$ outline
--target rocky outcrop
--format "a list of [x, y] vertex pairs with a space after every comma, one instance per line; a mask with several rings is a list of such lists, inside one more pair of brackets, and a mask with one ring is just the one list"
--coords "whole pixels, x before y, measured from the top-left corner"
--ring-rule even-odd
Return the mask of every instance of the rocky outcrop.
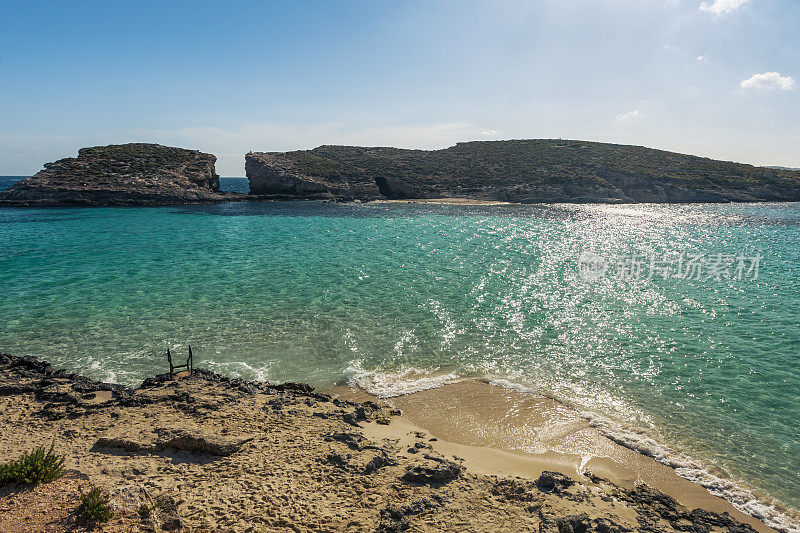
[[249, 180], [250, 193], [256, 195], [272, 195], [315, 199], [332, 197], [329, 187], [323, 181], [305, 175], [297, 170], [291, 161], [283, 161], [276, 154], [266, 153], [247, 153], [245, 161], [246, 174]]
[[640, 483], [629, 489], [587, 472], [572, 478], [556, 472], [543, 472], [538, 479], [487, 476], [466, 469], [462, 459], [420, 446], [416, 455], [405, 452], [409, 437], [422, 442], [425, 432], [400, 430], [385, 438], [370, 437], [350, 420], [368, 425], [393, 408], [373, 402], [355, 403], [315, 392], [311, 386], [295, 383], [273, 384], [229, 378], [201, 369], [175, 375], [162, 374], [148, 378], [136, 389], [99, 382], [52, 367], [42, 360], [0, 353], [0, 406], [3, 410], [0, 438], [0, 465], [36, 446], [55, 446], [56, 453], [65, 455], [68, 471], [76, 476], [36, 487], [6, 486], [0, 494], [0, 531], [18, 531], [21, 523], [33, 531], [74, 531], [74, 518], [68, 516], [80, 503], [78, 495], [94, 485], [110, 493], [114, 516], [104, 531], [174, 531], [178, 530], [245, 531], [321, 530], [330, 531], [492, 531], [589, 532], [669, 531], [751, 533], [755, 530], [728, 514], [686, 508], [670, 496]]
[[245, 171], [249, 180], [250, 194], [267, 199], [308, 199], [367, 200], [378, 199], [383, 197], [375, 180], [367, 179], [341, 179], [335, 174], [337, 165], [330, 161], [312, 156], [300, 155], [295, 158], [282, 153], [258, 153], [252, 152], [245, 155]]
[[579, 141], [541, 139], [461, 143], [442, 150], [419, 150], [342, 146], [321, 146], [312, 150], [246, 154], [246, 169], [251, 194], [275, 198], [356, 200], [452, 198], [529, 203], [641, 203], [800, 201], [800, 172], [720, 161], [641, 147]]
[[161, 205], [234, 201], [242, 199], [243, 195], [219, 192], [219, 177], [215, 171], [216, 156], [198, 151], [152, 144], [133, 143], [80, 149], [77, 158], [67, 158], [43, 165], [44, 169], [33, 176], [19, 182], [0, 194], [0, 205], [13, 206], [62, 206], [67, 205], [100, 206]]
[[201, 431], [189, 431], [180, 429], [164, 428], [155, 428], [153, 431], [157, 438], [147, 439], [133, 438], [123, 435], [103, 436], [95, 444], [95, 448], [108, 449], [116, 449], [138, 454], [154, 454], [169, 449], [180, 450], [195, 454], [201, 454], [226, 457], [238, 452], [244, 443], [249, 442], [253, 438], [234, 438], [205, 433]]

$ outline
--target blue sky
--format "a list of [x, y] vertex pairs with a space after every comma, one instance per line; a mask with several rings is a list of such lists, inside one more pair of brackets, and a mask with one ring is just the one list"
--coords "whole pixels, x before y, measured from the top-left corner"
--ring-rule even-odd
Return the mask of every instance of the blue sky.
[[147, 2], [21, 2], [5, 0], [0, 5], [0, 174], [31, 175], [45, 162], [74, 155], [81, 146], [137, 141], [189, 147], [217, 154], [219, 174], [242, 177], [244, 152], [309, 148], [322, 144], [387, 145], [439, 149], [463, 140], [561, 137], [644, 145], [742, 162], [800, 167], [800, 0], [560, 0], [287, 2]]

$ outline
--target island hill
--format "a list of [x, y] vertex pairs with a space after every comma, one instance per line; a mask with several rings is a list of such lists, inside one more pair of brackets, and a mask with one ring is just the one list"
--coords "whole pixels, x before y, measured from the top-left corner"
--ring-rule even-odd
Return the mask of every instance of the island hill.
[[45, 164], [43, 169], [35, 175], [19, 182], [0, 194], [0, 205], [25, 206], [49, 206], [80, 205], [87, 206], [166, 205], [233, 201], [243, 199], [244, 195], [219, 192], [219, 178], [215, 170], [216, 156], [198, 151], [152, 144], [133, 143], [80, 149], [76, 158], [67, 158]]
[[641, 147], [582, 141], [541, 139], [536, 140], [486, 141], [464, 142], [442, 150], [418, 150], [340, 146], [321, 146], [311, 150], [246, 154], [246, 169], [251, 194], [277, 194], [300, 198], [332, 198], [350, 200], [457, 198], [526, 203], [623, 203], [656, 202], [662, 203], [800, 201], [800, 172], [720, 161]]
[[557, 140], [470, 141], [440, 150], [414, 150], [379, 147], [321, 146], [311, 150], [283, 152], [250, 152], [244, 158], [251, 194], [247, 195], [220, 191], [214, 156], [194, 150], [141, 143], [82, 148], [77, 156], [46, 164], [43, 170], [0, 193], [0, 206], [117, 205], [165, 205], [240, 201], [305, 199], [349, 201], [436, 199], [442, 198], [527, 203], [642, 203], [800, 201], [800, 172], [733, 163], [641, 147], [581, 141]]

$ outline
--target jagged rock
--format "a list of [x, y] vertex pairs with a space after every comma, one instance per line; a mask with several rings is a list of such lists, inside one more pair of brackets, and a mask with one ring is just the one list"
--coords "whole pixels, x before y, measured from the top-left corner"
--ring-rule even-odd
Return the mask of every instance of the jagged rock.
[[591, 524], [587, 514], [581, 514], [579, 515], [571, 515], [566, 517], [560, 518], [556, 521], [559, 533], [585, 533], [590, 530]]
[[355, 433], [339, 432], [328, 433], [324, 438], [325, 441], [336, 441], [344, 443], [352, 450], [360, 451], [368, 447], [375, 448], [377, 447], [370, 445], [368, 440], [362, 435]]
[[414, 454], [424, 450], [432, 450], [432, 445], [428, 443], [422, 442], [415, 442], [412, 446], [407, 449], [407, 453], [412, 453]]
[[157, 445], [162, 449], [172, 449], [181, 450], [197, 454], [204, 454], [218, 456], [229, 456], [239, 451], [244, 444], [252, 440], [252, 438], [232, 438], [180, 430], [169, 429], [167, 430], [157, 431], [160, 435], [161, 440]]
[[158, 453], [168, 449], [186, 451], [191, 453], [218, 456], [229, 456], [239, 451], [244, 444], [248, 442], [253, 438], [243, 438], [236, 439], [185, 430], [156, 428], [155, 432], [159, 436], [151, 442], [143, 442], [134, 438], [119, 436], [100, 437], [95, 444], [95, 448], [102, 449], [115, 449], [138, 454]]
[[639, 522], [653, 524], [659, 519], [667, 520], [676, 530], [702, 533], [722, 529], [737, 533], [750, 533], [756, 531], [750, 526], [733, 520], [728, 513], [716, 513], [699, 509], [689, 510], [671, 497], [658, 490], [643, 484], [641, 484], [630, 490], [619, 490], [618, 498], [633, 504], [639, 514]]
[[158, 516], [161, 529], [165, 531], [179, 531], [183, 529], [183, 525], [178, 514], [178, 505], [173, 497], [166, 495], [161, 495], [156, 500], [156, 506], [158, 510]]
[[324, 462], [347, 471], [364, 475], [368, 475], [386, 466], [396, 466], [397, 462], [386, 450], [374, 446], [364, 449], [359, 453], [352, 454], [352, 453], [343, 454], [336, 452], [332, 452], [326, 455]]
[[507, 500], [522, 502], [531, 502], [540, 499], [540, 495], [536, 494], [536, 485], [530, 482], [516, 479], [502, 479], [495, 484], [490, 491], [494, 495]]
[[464, 467], [437, 454], [427, 454], [424, 458], [428, 461], [421, 461], [415, 464], [408, 466], [405, 473], [400, 477], [404, 481], [421, 484], [441, 485], [449, 482], [460, 476], [464, 470]]
[[214, 170], [215, 156], [197, 151], [154, 144], [133, 143], [79, 149], [77, 158], [67, 158], [44, 165], [44, 169], [33, 176], [19, 182], [0, 194], [0, 205], [27, 206], [79, 205], [161, 205], [235, 201], [243, 199], [245, 195], [219, 192], [219, 177]]
[[594, 530], [600, 533], [625, 533], [633, 530], [632, 529], [619, 525], [608, 519], [604, 518], [599, 518], [594, 521]]
[[393, 505], [388, 505], [380, 511], [380, 521], [377, 531], [380, 533], [399, 533], [411, 528], [410, 517], [424, 513], [442, 506], [445, 500], [441, 495], [432, 495], [431, 497], [413, 501], [409, 504], [401, 506]]
[[548, 492], [560, 492], [575, 484], [574, 480], [563, 474], [556, 472], [548, 471], [544, 471], [536, 481], [536, 485], [540, 490]]

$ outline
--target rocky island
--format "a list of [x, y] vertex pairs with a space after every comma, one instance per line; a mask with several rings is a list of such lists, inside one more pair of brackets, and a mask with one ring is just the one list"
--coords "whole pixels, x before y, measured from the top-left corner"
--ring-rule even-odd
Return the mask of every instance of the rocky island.
[[85, 148], [81, 149], [76, 158], [67, 158], [45, 164], [43, 169], [35, 175], [19, 182], [0, 194], [0, 206], [111, 206], [164, 205], [236, 201], [242, 199], [243, 195], [219, 192], [219, 177], [215, 171], [216, 156], [194, 150], [143, 143], [132, 143]]
[[311, 150], [283, 152], [251, 152], [246, 155], [246, 174], [249, 179], [251, 194], [277, 198], [359, 200], [456, 198], [523, 203], [625, 203], [654, 202], [663, 203], [800, 201], [800, 172], [728, 162], [641, 147], [582, 141], [543, 139], [537, 140], [483, 141], [466, 142], [441, 150], [415, 150], [377, 147], [321, 146]]

